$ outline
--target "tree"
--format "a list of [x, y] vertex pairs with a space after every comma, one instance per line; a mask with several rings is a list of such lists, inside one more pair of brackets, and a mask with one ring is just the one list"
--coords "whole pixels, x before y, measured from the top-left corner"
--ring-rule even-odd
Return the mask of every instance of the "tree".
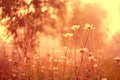
[[[61, 28], [64, 24], [65, 18], [65, 14], [62, 14], [66, 12], [65, 7], [65, 2], [67, 1], [55, 0], [28, 0], [30, 1], [24, 0], [1, 0], [0, 2], [0, 6], [2, 10], [1, 19], [8, 18], [8, 19], [4, 24], [4, 26], [8, 26], [7, 29], [9, 34], [14, 36], [14, 43], [16, 46], [17, 47], [21, 48], [25, 56], [29, 52], [34, 51], [35, 47], [35, 42], [37, 38], [36, 34], [40, 32], [48, 33], [53, 31], [50, 31], [56, 29], [59, 33], [61, 30]], [[52, 35], [54, 35], [53, 33]]]

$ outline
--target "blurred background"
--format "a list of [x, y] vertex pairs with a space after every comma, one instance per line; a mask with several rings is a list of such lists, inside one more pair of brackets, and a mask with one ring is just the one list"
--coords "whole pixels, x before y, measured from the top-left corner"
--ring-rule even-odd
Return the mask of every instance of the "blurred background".
[[[71, 31], [70, 29], [72, 25], [81, 25], [81, 29], [86, 23], [93, 24], [95, 28], [95, 29], [90, 35], [91, 40], [88, 40], [88, 44], [89, 48], [94, 51], [107, 45], [107, 48], [109, 44], [110, 45], [116, 49], [119, 47], [119, 29], [120, 23], [119, 25], [120, 13], [120, 2], [116, 0], [73, 0], [27, 0], [29, 1], [23, 0], [1, 0], [0, 3], [0, 29], [0, 33], [1, 43], [9, 44], [13, 44], [16, 46], [25, 48], [25, 46], [29, 46], [29, 50], [28, 51], [33, 49], [34, 46], [37, 45], [37, 51], [43, 54], [44, 53], [50, 52], [51, 53], [53, 49], [58, 49], [63, 46], [65, 46], [63, 35], [64, 34]], [[82, 29], [77, 33], [80, 35], [76, 37], [80, 38], [82, 35], [87, 36], [84, 34]], [[71, 45], [74, 46], [73, 40]], [[21, 46], [22, 43], [26, 45], [22, 45]], [[82, 43], [78, 43], [79, 45]]]
[[[75, 57], [77, 52], [78, 51], [82, 48], [88, 49], [90, 54], [94, 54], [95, 56], [99, 57], [102, 55], [96, 53], [103, 53], [102, 56], [102, 60], [106, 59], [105, 63], [108, 63], [105, 65], [107, 65], [105, 69], [108, 69], [110, 64], [111, 60], [107, 61], [107, 59], [112, 59], [117, 56], [120, 56], [120, 21], [120, 1], [118, 0], [0, 0], [0, 61], [1, 61], [0, 65], [5, 64], [3, 65], [7, 65], [3, 61], [7, 60], [11, 62], [12, 60], [15, 61], [15, 66], [17, 65], [17, 61], [20, 62], [18, 65], [20, 68], [21, 63], [26, 63], [33, 60], [32, 64], [36, 60], [36, 56], [41, 58], [42, 62], [46, 61], [46, 65], [49, 58], [51, 61], [51, 55], [53, 60], [53, 56], [61, 57], [63, 54], [66, 62], [66, 56], [75, 59], [75, 63], [77, 57], [73, 58], [75, 53]], [[81, 54], [77, 58], [78, 61], [82, 61], [80, 59]], [[118, 80], [119, 74], [119, 72], [117, 78], [116, 80]], [[53, 80], [51, 79], [44, 79], [47, 80]], [[120, 58], [118, 57], [117, 57], [118, 61]], [[1, 80], [5, 80], [6, 78], [5, 79], [1, 79]], [[68, 69], [66, 67], [66, 66], [64, 68]], [[32, 80], [36, 80], [38, 79], [34, 79]], [[113, 78], [115, 74], [114, 73]], [[1, 70], [2, 72], [2, 67]], [[103, 79], [106, 80], [108, 79]]]

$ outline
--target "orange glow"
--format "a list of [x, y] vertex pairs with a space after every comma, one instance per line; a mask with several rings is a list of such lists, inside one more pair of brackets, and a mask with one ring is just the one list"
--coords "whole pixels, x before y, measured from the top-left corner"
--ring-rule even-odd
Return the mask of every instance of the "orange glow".
[[41, 9], [42, 12], [45, 12], [47, 10], [47, 6], [43, 6]]
[[33, 14], [35, 11], [35, 10], [32, 4], [31, 6], [30, 4], [29, 8], [23, 7], [20, 8], [17, 13], [18, 13], [19, 18], [20, 17], [32, 12]]
[[[104, 22], [103, 26], [107, 27], [113, 35], [116, 35], [114, 34], [120, 30], [120, 23], [119, 25], [120, 17], [120, 9], [119, 11], [120, 5], [120, 1], [118, 0], [76, 0], [74, 1], [68, 1], [67, 6], [67, 13], [68, 11], [67, 15], [68, 13], [67, 19], [69, 23], [69, 19], [73, 16], [71, 15], [72, 13], [72, 9], [71, 4], [76, 1], [78, 1], [82, 2], [82, 5], [84, 5], [88, 3], [92, 3], [94, 4], [98, 3], [102, 5], [101, 7], [106, 10], [107, 10], [108, 14], [108, 16], [107, 20], [103, 20]], [[33, 6], [34, 5], [30, 5], [30, 6], [27, 10], [25, 7], [21, 7], [18, 11], [18, 16], [22, 16], [30, 12], [35, 12], [35, 10]], [[53, 10], [51, 7], [50, 10], [51, 15], [50, 17], [54, 19], [54, 18], [58, 17], [57, 16], [53, 14]], [[42, 12], [45, 12], [48, 8], [49, 7], [43, 6], [41, 9]], [[106, 31], [106, 33], [108, 34], [108, 38], [110, 41], [112, 37], [111, 37], [110, 33]], [[8, 18], [4, 19], [3, 20], [2, 18], [1, 23], [5, 23], [7, 19], [10, 19]], [[28, 1], [25, 0], [27, 4], [31, 4], [29, 3], [33, 0], [28, 0]], [[0, 32], [0, 36], [2, 33], [2, 32]], [[1, 28], [2, 31], [3, 31], [2, 29], [4, 28]]]
[[23, 0], [26, 2], [24, 3], [30, 4], [32, 0]]
[[57, 37], [55, 38], [49, 35], [46, 35], [41, 33], [39, 36], [40, 46], [38, 49], [38, 52], [40, 52], [44, 55], [47, 53], [51, 54], [52, 52], [53, 54], [53, 51], [59, 50], [61, 46], [60, 39], [60, 37]]
[[6, 21], [10, 20], [9, 19], [9, 17], [5, 17], [7, 18], [3, 18], [0, 22], [0, 39], [4, 42], [9, 43], [13, 40], [13, 36], [10, 36], [8, 39], [8, 36], [6, 32], [7, 32], [6, 29], [8, 27], [4, 27], [4, 25], [7, 26]]
[[[18, 0], [18, 2], [13, 0], [11, 2], [8, 0], [0, 0], [0, 4], [4, 5], [0, 8], [0, 67], [0, 80], [29, 80], [27, 79], [36, 80], [109, 80], [120, 80], [120, 55], [119, 34], [115, 35], [120, 31], [120, 0]], [[114, 39], [117, 37], [118, 40]]]
[[13, 36], [10, 36], [9, 39], [6, 33], [6, 28], [5, 27], [0, 25], [1, 26], [0, 29], [0, 38], [3, 42], [7, 43], [11, 43], [12, 39], [13, 41]]
[[[120, 20], [120, 8], [119, 10], [120, 6], [120, 1], [118, 0], [81, 0], [84, 4], [89, 3], [100, 3], [101, 4], [103, 9], [105, 9], [108, 13], [107, 17], [108, 15], [108, 19], [103, 21], [106, 21], [104, 23], [106, 24], [103, 24], [104, 26], [108, 28], [113, 35], [115, 35], [115, 33], [120, 31], [120, 22], [119, 24]], [[110, 41], [112, 37], [111, 36], [109, 32], [107, 32], [108, 36], [108, 38]]]

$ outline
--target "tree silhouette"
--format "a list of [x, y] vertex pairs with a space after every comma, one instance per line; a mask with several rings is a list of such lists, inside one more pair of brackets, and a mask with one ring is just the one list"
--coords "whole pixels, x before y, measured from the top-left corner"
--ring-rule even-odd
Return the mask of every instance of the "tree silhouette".
[[[65, 3], [67, 1], [55, 0], [28, 0], [30, 1], [24, 0], [0, 0], [0, 6], [2, 10], [1, 19], [1, 20], [7, 18], [9, 19], [2, 25], [7, 26], [8, 26], [7, 29], [9, 35], [13, 35], [14, 37], [14, 43], [17, 48], [21, 48], [21, 49], [26, 57], [28, 53], [29, 52], [34, 51], [37, 38], [36, 34], [39, 33], [43, 32], [46, 33], [52, 32], [54, 29], [58, 31], [59, 32], [61, 32], [61, 28], [64, 24], [65, 18], [65, 13], [66, 11], [65, 6], [66, 8]], [[49, 28], [48, 29], [48, 30], [45, 29]], [[53, 35], [55, 34], [50, 34]]]

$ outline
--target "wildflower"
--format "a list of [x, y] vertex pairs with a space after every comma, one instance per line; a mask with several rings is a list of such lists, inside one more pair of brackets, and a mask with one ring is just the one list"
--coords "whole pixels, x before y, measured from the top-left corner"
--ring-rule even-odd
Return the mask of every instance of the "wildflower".
[[94, 68], [98, 67], [98, 64], [94, 64]]
[[25, 76], [27, 74], [24, 73], [21, 75]]
[[107, 78], [103, 78], [100, 80], [107, 80]]
[[61, 48], [64, 50], [69, 49], [67, 48], [69, 47], [65, 46]]
[[53, 62], [58, 62], [58, 59], [54, 59]]
[[16, 74], [12, 74], [13, 77], [16, 77]]
[[118, 56], [119, 57], [115, 57], [114, 60], [118, 62], [120, 61], [120, 57]]
[[80, 48], [82, 49], [78, 49], [77, 52], [83, 53], [87, 53], [88, 51], [88, 49], [86, 48]]
[[34, 63], [32, 66], [33, 67], [35, 67]]
[[73, 35], [73, 33], [67, 33], [62, 35], [65, 37], [72, 37]]
[[56, 50], [55, 53], [60, 53], [61, 51], [60, 50]]
[[41, 66], [41, 69], [45, 69], [47, 67], [45, 66]]
[[52, 14], [49, 16], [53, 19], [56, 19], [57, 17], [57, 15], [53, 14]]
[[84, 29], [91, 30], [96, 28], [94, 27], [93, 26], [93, 25], [87, 23], [87, 24], [84, 25]]
[[52, 69], [54, 70], [58, 70], [58, 67], [53, 67]]
[[58, 60], [59, 63], [63, 63], [64, 61], [60, 59], [61, 60]]
[[13, 59], [8, 59], [9, 62], [13, 61], [11, 60]]
[[75, 31], [76, 30], [80, 28], [80, 25], [74, 25], [70, 28]]
[[91, 55], [91, 56], [88, 57], [88, 60], [91, 61], [96, 61], [95, 57]]

